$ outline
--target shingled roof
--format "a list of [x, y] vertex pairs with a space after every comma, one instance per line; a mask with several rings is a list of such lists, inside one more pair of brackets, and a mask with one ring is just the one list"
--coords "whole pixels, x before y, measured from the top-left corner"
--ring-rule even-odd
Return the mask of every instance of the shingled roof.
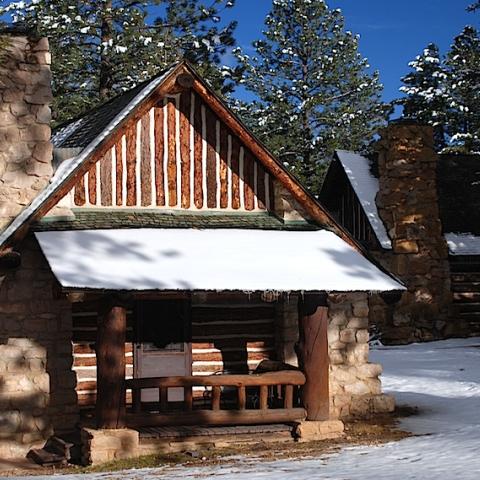
[[52, 142], [55, 148], [84, 148], [92, 142], [119, 113], [132, 102], [135, 98], [143, 89], [170, 70], [172, 66], [159, 73], [154, 77], [115, 97], [97, 107], [92, 109], [80, 116], [61, 125], [54, 129], [52, 137]]
[[[440, 215], [443, 231], [450, 247], [451, 253], [462, 253], [461, 246], [465, 243], [463, 254], [480, 254], [480, 155], [462, 155], [440, 154], [437, 169], [437, 179]], [[351, 152], [337, 151], [335, 162], [330, 168], [340, 166], [344, 170], [349, 181], [382, 247], [389, 250], [392, 246], [383, 233], [385, 229], [380, 228], [379, 223], [383, 224], [379, 215], [375, 199], [379, 189], [378, 174], [375, 163], [375, 159], [369, 159], [364, 156]], [[335, 185], [325, 185], [322, 189], [323, 194], [334, 189]], [[335, 181], [327, 175], [327, 182], [331, 183]], [[475, 249], [471, 246], [475, 242]]]

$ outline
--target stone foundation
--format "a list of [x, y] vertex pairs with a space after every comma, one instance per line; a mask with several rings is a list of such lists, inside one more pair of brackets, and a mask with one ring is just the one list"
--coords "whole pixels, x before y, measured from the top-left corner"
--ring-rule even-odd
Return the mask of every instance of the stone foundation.
[[354, 417], [363, 417], [372, 414], [390, 412], [394, 410], [395, 403], [393, 397], [382, 394], [380, 378], [382, 371], [381, 365], [368, 362], [369, 350], [369, 319], [368, 296], [364, 293], [343, 293], [328, 295], [329, 315], [328, 337], [330, 364], [330, 418], [337, 418], [346, 419]]
[[138, 431], [129, 429], [103, 429], [99, 430], [95, 429], [83, 428], [81, 431], [81, 452], [82, 458], [81, 460], [83, 465], [96, 465], [115, 460], [134, 458], [140, 456], [139, 443], [139, 435]]
[[22, 264], [17, 270], [2, 273], [4, 280], [0, 287], [0, 459], [24, 456], [31, 447], [42, 447], [48, 437], [55, 433], [60, 435], [75, 428], [78, 418], [77, 396], [75, 392], [76, 378], [72, 370], [72, 330], [71, 307], [68, 301], [57, 293], [56, 281], [34, 238], [28, 237], [20, 248]]
[[344, 430], [344, 425], [342, 421], [338, 420], [328, 420], [324, 421], [304, 421], [297, 424], [294, 431], [294, 436], [298, 442], [304, 442], [324, 440], [332, 439], [342, 437]]

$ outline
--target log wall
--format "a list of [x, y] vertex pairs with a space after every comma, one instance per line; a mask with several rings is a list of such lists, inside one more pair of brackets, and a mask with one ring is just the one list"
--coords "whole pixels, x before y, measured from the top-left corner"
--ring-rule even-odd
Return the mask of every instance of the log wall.
[[[205, 303], [205, 299], [194, 298], [192, 306], [191, 344], [192, 350], [192, 375], [207, 375], [225, 371], [240, 373], [255, 369], [262, 359], [275, 359], [275, 306], [256, 299], [247, 300], [244, 296], [223, 298], [219, 295]], [[94, 406], [96, 397], [96, 378], [97, 374], [96, 363], [95, 344], [97, 332], [97, 304], [85, 302], [72, 304], [74, 369], [77, 379], [77, 391], [79, 406], [84, 407]], [[126, 378], [133, 378], [134, 370], [134, 317], [132, 309], [127, 311]]]
[[[72, 307], [73, 334], [72, 334], [74, 363], [73, 368], [77, 378], [77, 384], [76, 388], [78, 399], [78, 404], [82, 407], [95, 405], [96, 396], [96, 379], [97, 375], [95, 345], [97, 332], [97, 320], [98, 314], [96, 305], [87, 303], [74, 303]], [[126, 368], [126, 378], [133, 378], [133, 327], [132, 310], [127, 311], [127, 342], [125, 346]]]
[[88, 172], [79, 180], [70, 193], [73, 207], [135, 207], [201, 210], [210, 209], [225, 210], [258, 211], [273, 209], [273, 180], [269, 173], [250, 151], [219, 119], [205, 103], [193, 92], [187, 91], [172, 97], [167, 97], [148, 111], [140, 120], [128, 123], [104, 156], [95, 161]]
[[228, 302], [220, 298], [211, 300], [206, 303], [193, 303], [192, 308], [192, 375], [207, 375], [225, 371], [240, 373], [255, 369], [262, 359], [275, 359], [275, 305], [239, 297]]

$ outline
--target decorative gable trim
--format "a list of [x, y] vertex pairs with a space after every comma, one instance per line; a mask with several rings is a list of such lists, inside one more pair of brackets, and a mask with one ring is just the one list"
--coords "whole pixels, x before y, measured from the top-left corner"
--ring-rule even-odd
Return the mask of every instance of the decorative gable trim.
[[[204, 82], [187, 62], [183, 62], [174, 66], [162, 75], [149, 82], [133, 99], [78, 156], [64, 162], [52, 179], [50, 184], [9, 226], [0, 236], [0, 248], [7, 249], [12, 246], [15, 241], [26, 233], [30, 222], [43, 216], [74, 187], [76, 181], [86, 175], [96, 161], [111, 152], [112, 145], [120, 141], [123, 134], [121, 127], [129, 122], [136, 123], [167, 95], [174, 95], [186, 89], [180, 85], [188, 75], [194, 78], [191, 84], [193, 90], [234, 135], [247, 147], [253, 156], [261, 162], [266, 172], [268, 172], [286, 188], [314, 221], [331, 230], [348, 243], [365, 254], [364, 250], [305, 189], [275, 158]], [[177, 78], [181, 78], [182, 82], [177, 82]]]

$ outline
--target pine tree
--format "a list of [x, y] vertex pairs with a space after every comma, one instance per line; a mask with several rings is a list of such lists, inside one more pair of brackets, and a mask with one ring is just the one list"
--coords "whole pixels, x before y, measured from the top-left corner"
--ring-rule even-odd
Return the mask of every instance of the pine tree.
[[253, 43], [256, 54], [253, 59], [236, 49], [236, 55], [244, 72], [241, 83], [259, 99], [249, 108], [239, 108], [240, 113], [263, 141], [293, 173], [297, 175], [312, 192], [318, 192], [326, 162], [331, 156], [335, 148], [360, 150], [365, 146], [378, 126], [384, 122], [387, 108], [380, 101], [381, 87], [377, 73], [369, 74], [367, 60], [362, 58], [358, 50], [358, 36], [344, 30], [344, 20], [340, 10], [330, 10], [323, 0], [274, 0], [271, 12], [267, 15], [262, 39]]
[[473, 26], [466, 26], [460, 35], [455, 38], [450, 50], [447, 55], [445, 63], [448, 70], [448, 132], [450, 137], [449, 150], [458, 151], [465, 153], [480, 152], [480, 39], [478, 31]]
[[[219, 16], [222, 10], [234, 6], [234, 0], [213, 0], [209, 8], [194, 0], [88, 0], [32, 0], [9, 3], [6, 7], [0, 7], [0, 16], [10, 14], [13, 23], [20, 23], [33, 28], [50, 39], [53, 60], [52, 67], [54, 101], [53, 112], [57, 123], [75, 116], [81, 112], [149, 78], [184, 56], [192, 60], [219, 91], [231, 89], [228, 75], [222, 75], [220, 61], [227, 48], [234, 44], [233, 33], [236, 23], [232, 22], [222, 28]], [[147, 22], [148, 7], [152, 5], [158, 5], [164, 13], [152, 25]]]
[[469, 11], [473, 12], [479, 9], [480, 9], [480, 0], [477, 1], [471, 4], [467, 7], [467, 11]]
[[415, 60], [408, 64], [414, 70], [401, 79], [404, 84], [400, 89], [406, 96], [396, 101], [396, 103], [403, 106], [403, 117], [412, 119], [434, 126], [436, 148], [440, 150], [445, 147], [447, 102], [448, 96], [446, 91], [447, 85], [447, 74], [440, 55], [437, 45], [431, 43], [424, 50], [422, 54], [417, 56]]

